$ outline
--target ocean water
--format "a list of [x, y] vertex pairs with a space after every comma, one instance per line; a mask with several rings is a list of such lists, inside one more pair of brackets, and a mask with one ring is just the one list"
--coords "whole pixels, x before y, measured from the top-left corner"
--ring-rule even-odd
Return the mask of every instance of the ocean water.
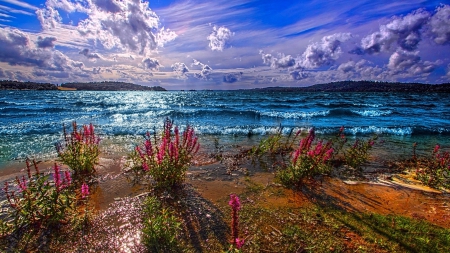
[[200, 137], [217, 136], [222, 139], [245, 138], [257, 138], [277, 131], [280, 126], [287, 135], [291, 130], [315, 128], [318, 134], [333, 135], [344, 125], [346, 135], [356, 137], [377, 134], [391, 143], [409, 147], [412, 142], [424, 143], [426, 147], [439, 143], [445, 146], [450, 143], [450, 94], [378, 93], [297, 93], [233, 91], [161, 92], [103, 92], [81, 91], [0, 91], [0, 164], [29, 157], [39, 159], [56, 157], [54, 145], [61, 137], [63, 124], [70, 126], [72, 121], [77, 121], [78, 125], [92, 123], [105, 141], [112, 143], [123, 143], [131, 147], [137, 139], [147, 131], [160, 128], [165, 118], [169, 117], [182, 127], [188, 124], [193, 126]]

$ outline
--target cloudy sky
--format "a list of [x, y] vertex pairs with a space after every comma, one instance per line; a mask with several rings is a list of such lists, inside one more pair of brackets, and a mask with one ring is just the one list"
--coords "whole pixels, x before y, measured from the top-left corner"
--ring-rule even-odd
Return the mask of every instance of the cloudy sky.
[[407, 1], [361, 0], [357, 1], [337, 0], [288, 1], [272, 0], [154, 0], [148, 1], [134, 0], [0, 0], [0, 79], [59, 83], [80, 81], [84, 82], [108, 80], [129, 82], [152, 86], [159, 85], [167, 89], [232, 89], [274, 86], [303, 86], [341, 80], [368, 80], [436, 83], [450, 82], [450, 4], [447, 0], [435, 1], [411, 0]]

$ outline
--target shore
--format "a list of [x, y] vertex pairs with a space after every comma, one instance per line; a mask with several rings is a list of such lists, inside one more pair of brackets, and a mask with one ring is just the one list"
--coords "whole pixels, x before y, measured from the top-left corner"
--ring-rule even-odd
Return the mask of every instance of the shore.
[[[248, 150], [259, 141], [242, 138], [222, 140], [218, 143], [211, 137], [204, 137], [202, 148], [186, 174], [186, 181], [178, 196], [167, 196], [177, 203], [187, 234], [183, 240], [189, 241], [189, 252], [218, 252], [227, 247], [228, 228], [226, 215], [229, 211], [228, 202], [230, 193], [240, 196], [243, 207], [241, 220], [246, 241], [250, 243], [262, 243], [257, 247], [252, 244], [250, 252], [259, 252], [258, 247], [277, 249], [276, 245], [282, 243], [290, 226], [301, 226], [299, 233], [309, 235], [299, 244], [295, 237], [290, 239], [286, 246], [305, 247], [315, 247], [325, 240], [322, 236], [330, 238], [326, 245], [340, 245], [343, 251], [353, 251], [362, 247], [372, 252], [389, 252], [396, 249], [402, 253], [403, 242], [391, 239], [379, 231], [376, 219], [380, 216], [393, 221], [393, 234], [397, 231], [395, 223], [402, 216], [418, 222], [425, 222], [440, 229], [450, 229], [450, 193], [440, 191], [424, 186], [413, 180], [406, 174], [391, 169], [386, 163], [386, 146], [375, 149], [362, 175], [348, 175], [348, 171], [341, 167], [335, 169], [331, 176], [320, 176], [296, 190], [285, 188], [275, 180], [275, 167], [260, 164], [252, 160], [248, 155]], [[89, 202], [96, 214], [89, 237], [73, 241], [66, 245], [68, 252], [80, 250], [80, 245], [90, 245], [84, 252], [145, 252], [145, 248], [141, 242], [142, 216], [141, 204], [151, 189], [150, 185], [142, 184], [133, 185], [124, 170], [128, 148], [113, 142], [104, 144], [97, 168], [98, 176], [98, 183], [93, 185]], [[0, 170], [0, 183], [25, 174], [25, 163], [13, 162]], [[55, 161], [51, 159], [38, 162], [39, 169], [48, 171]], [[393, 244], [387, 248], [378, 242], [382, 238]], [[318, 248], [319, 252], [334, 251], [327, 248]], [[321, 236], [314, 235], [315, 230], [320, 230]], [[261, 242], [258, 236], [268, 237]], [[399, 154], [393, 157], [404, 156]]]
[[[313, 191], [306, 186], [299, 191], [295, 191], [281, 187], [275, 180], [275, 170], [271, 168], [263, 168], [244, 154], [255, 144], [240, 140], [229, 140], [219, 150], [211, 143], [205, 143], [198, 157], [189, 169], [186, 175], [186, 184], [192, 185], [201, 196], [213, 202], [219, 201], [234, 193], [242, 193], [248, 190], [250, 184], [257, 184], [267, 188], [276, 188], [283, 192], [282, 197], [268, 196], [261, 201], [267, 205], [277, 207], [287, 206], [294, 207], [299, 207], [315, 201], [323, 201], [323, 204], [335, 205], [351, 212], [372, 212], [382, 214], [394, 214], [423, 219], [439, 226], [450, 228], [450, 194], [425, 186], [401, 173], [390, 171], [385, 162], [386, 149], [382, 148], [376, 149], [362, 176], [357, 178], [342, 175], [341, 169], [336, 169], [332, 176], [322, 177], [319, 182], [315, 182]], [[126, 147], [111, 148], [109, 145], [104, 151], [97, 167], [98, 175], [98, 183], [95, 187], [92, 197], [95, 208], [98, 212], [104, 211], [113, 203], [123, 198], [136, 196], [149, 190], [148, 185], [133, 185], [124, 171], [124, 167], [126, 160]], [[12, 162], [0, 170], [0, 181], [3, 185], [4, 181], [26, 174], [25, 162]], [[38, 161], [39, 169], [49, 170], [55, 161], [51, 160]], [[220, 151], [220, 159], [215, 158]], [[203, 141], [212, 141], [206, 138]]]

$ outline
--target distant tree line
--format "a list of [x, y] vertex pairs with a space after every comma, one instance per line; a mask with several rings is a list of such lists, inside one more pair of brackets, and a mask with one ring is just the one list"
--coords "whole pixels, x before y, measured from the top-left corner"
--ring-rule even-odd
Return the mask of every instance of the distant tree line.
[[74, 88], [78, 90], [101, 91], [166, 91], [163, 87], [157, 86], [152, 87], [139, 85], [130, 83], [120, 82], [105, 81], [101, 82], [78, 83], [67, 83], [61, 84], [61, 87], [70, 88]]
[[253, 91], [266, 91], [289, 92], [435, 92], [450, 93], [450, 83], [436, 84], [409, 83], [393, 82], [366, 81], [340, 81], [334, 82], [312, 85], [307, 87], [271, 87], [256, 89]]
[[[120, 82], [111, 82], [105, 81], [103, 82], [75, 83], [65, 83], [60, 85], [61, 87], [70, 88], [74, 88], [77, 90], [104, 91], [166, 91], [165, 89], [159, 86], [151, 87], [134, 84], [130, 83]], [[54, 84], [48, 83], [26, 82], [15, 81], [9, 80], [0, 80], [0, 90], [57, 90], [58, 86]]]
[[55, 84], [47, 83], [26, 82], [22, 82], [9, 80], [4, 80], [0, 81], [0, 90], [57, 90], [57, 86]]

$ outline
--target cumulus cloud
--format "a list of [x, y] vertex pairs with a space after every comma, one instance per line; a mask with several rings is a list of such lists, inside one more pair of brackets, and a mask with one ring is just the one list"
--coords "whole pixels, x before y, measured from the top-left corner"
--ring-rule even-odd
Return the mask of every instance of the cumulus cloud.
[[186, 75], [189, 71], [188, 67], [183, 63], [179, 62], [175, 62], [177, 63], [172, 64], [171, 69], [176, 73], [178, 77], [186, 77]]
[[52, 48], [50, 50], [46, 47], [37, 47], [34, 45], [39, 44], [39, 39], [35, 44], [31, 41], [27, 33], [15, 29], [5, 28], [0, 28], [0, 61], [5, 62], [12, 66], [17, 65], [40, 68], [42, 71], [63, 72], [70, 72], [75, 71], [76, 68], [83, 68], [83, 63], [74, 61], [70, 59], [65, 55], [59, 51]]
[[233, 33], [227, 28], [223, 26], [218, 28], [219, 27], [215, 26], [214, 25], [213, 30], [209, 36], [206, 38], [210, 41], [209, 43], [209, 47], [214, 51], [223, 51], [227, 43], [233, 35]]
[[279, 53], [277, 57], [275, 57], [270, 54], [266, 54], [265, 55], [263, 51], [259, 51], [262, 57], [264, 63], [271, 66], [271, 68], [277, 69], [280, 68], [287, 68], [292, 67], [294, 66], [296, 62], [294, 58], [290, 55], [285, 56], [284, 54], [280, 53]]
[[229, 73], [223, 76], [223, 82], [228, 83], [232, 83], [236, 82], [240, 80], [243, 74], [243, 72], [238, 72], [240, 73]]
[[199, 66], [201, 67], [201, 71], [198, 73], [194, 73], [194, 77], [198, 78], [199, 79], [205, 79], [205, 80], [209, 79], [210, 74], [211, 74], [213, 69], [209, 66], [205, 64], [204, 64], [199, 61], [195, 59], [193, 59], [194, 63], [191, 65], [195, 66]]
[[52, 7], [48, 7], [44, 9], [40, 9], [36, 10], [36, 14], [39, 21], [43, 29], [46, 30], [52, 29], [57, 27], [61, 25], [62, 19], [58, 11]]
[[341, 43], [346, 41], [351, 38], [351, 33], [337, 33], [329, 36], [324, 36], [320, 42], [316, 42], [308, 45], [305, 51], [297, 62], [297, 68], [316, 68], [320, 67], [324, 65], [328, 65], [335, 61], [342, 53], [341, 46], [340, 48]]
[[149, 58], [144, 58], [142, 61], [142, 65], [144, 69], [154, 71], [158, 71], [160, 66], [160, 64], [157, 59]]
[[305, 72], [297, 70], [294, 70], [289, 73], [290, 77], [294, 80], [301, 80], [309, 77], [309, 75]]
[[431, 28], [431, 33], [433, 34], [434, 40], [437, 44], [449, 44], [450, 42], [450, 6], [446, 5], [441, 5], [437, 10], [435, 14], [430, 20], [429, 24]]
[[42, 38], [40, 35], [36, 43], [37, 47], [42, 48], [53, 48], [55, 46], [54, 43], [57, 39], [54, 37], [48, 37]]
[[427, 61], [423, 62], [417, 52], [410, 52], [399, 50], [393, 53], [389, 59], [388, 68], [396, 74], [403, 72], [407, 72], [413, 75], [428, 74], [434, 70], [436, 66], [434, 63]]
[[78, 53], [81, 54], [85, 56], [90, 60], [94, 60], [95, 61], [96, 59], [100, 59], [100, 56], [98, 54], [94, 53], [90, 53], [89, 50], [90, 49], [84, 49]]
[[57, 27], [61, 25], [61, 17], [58, 10], [62, 10], [69, 13], [78, 12], [84, 12], [88, 17], [78, 23], [77, 29], [80, 34], [86, 38], [100, 44], [107, 49], [117, 48], [129, 52], [135, 52], [143, 55], [147, 55], [152, 51], [162, 46], [166, 43], [173, 40], [177, 37], [176, 33], [161, 26], [158, 15], [149, 8], [149, 3], [136, 0], [123, 0], [119, 1], [111, 0], [47, 0], [45, 7], [36, 11], [36, 13], [43, 29], [49, 30]]
[[403, 17], [395, 17], [389, 24], [380, 26], [380, 31], [374, 33], [363, 38], [361, 42], [361, 46], [364, 51], [369, 54], [384, 51], [388, 51], [391, 47], [392, 44], [396, 44], [404, 50], [411, 51], [415, 50], [421, 40], [421, 34], [420, 30], [429, 19], [430, 15], [426, 10], [418, 10]]

